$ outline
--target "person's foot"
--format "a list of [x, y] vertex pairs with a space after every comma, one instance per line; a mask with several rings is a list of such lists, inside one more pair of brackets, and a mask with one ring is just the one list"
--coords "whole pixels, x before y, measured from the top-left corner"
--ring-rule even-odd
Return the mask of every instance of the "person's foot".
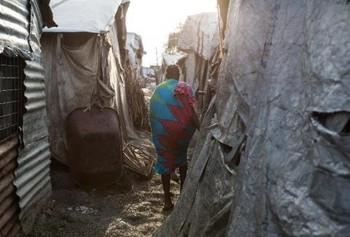
[[172, 210], [174, 206], [171, 199], [171, 192], [167, 193], [166, 193], [164, 197], [164, 204], [163, 211], [168, 211]]
[[170, 203], [169, 204], [165, 204], [163, 208], [163, 212], [165, 212], [173, 210], [174, 206], [174, 204]]

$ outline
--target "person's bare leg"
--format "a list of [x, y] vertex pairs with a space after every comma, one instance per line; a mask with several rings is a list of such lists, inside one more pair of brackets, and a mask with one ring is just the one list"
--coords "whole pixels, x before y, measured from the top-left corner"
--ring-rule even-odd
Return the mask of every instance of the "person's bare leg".
[[182, 191], [183, 185], [185, 181], [187, 172], [187, 165], [183, 165], [185, 166], [181, 166], [179, 167], [180, 179], [180, 191]]
[[169, 174], [164, 174], [162, 175], [161, 176], [162, 182], [164, 194], [164, 206], [163, 210], [170, 210], [173, 206], [171, 199], [170, 188], [170, 183], [171, 175]]

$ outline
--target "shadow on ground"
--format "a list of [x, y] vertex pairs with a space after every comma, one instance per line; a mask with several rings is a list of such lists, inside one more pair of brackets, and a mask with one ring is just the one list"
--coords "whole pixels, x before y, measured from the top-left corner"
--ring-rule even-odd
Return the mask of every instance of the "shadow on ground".
[[[161, 181], [159, 174], [154, 174], [151, 178], [145, 179], [129, 171], [127, 172], [127, 176], [132, 188], [125, 182], [106, 187], [95, 189], [85, 190], [75, 185], [70, 177], [68, 168], [54, 161], [51, 166], [51, 174], [53, 190], [52, 196], [50, 200], [36, 219], [33, 231], [28, 237], [59, 237], [63, 236], [67, 237], [80, 236], [90, 237], [109, 236], [152, 236], [153, 232], [160, 226], [165, 219], [168, 213], [162, 213], [163, 201]], [[179, 192], [179, 186], [177, 182], [172, 181], [172, 191], [174, 194], [174, 201], [178, 198]]]

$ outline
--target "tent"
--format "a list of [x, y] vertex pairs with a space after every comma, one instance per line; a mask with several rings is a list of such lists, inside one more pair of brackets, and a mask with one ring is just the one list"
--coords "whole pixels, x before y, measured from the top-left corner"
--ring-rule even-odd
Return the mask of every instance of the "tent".
[[345, 1], [272, 1], [268, 0], [242, 1], [223, 1], [218, 1], [222, 18], [220, 25], [224, 27], [221, 51], [222, 58], [214, 96], [202, 122], [201, 138], [197, 144], [183, 191], [175, 208], [154, 236], [347, 236], [350, 229], [350, 181], [349, 149], [350, 113], [350, 20], [349, 16], [350, 4]]
[[186, 57], [179, 65], [183, 73], [185, 81], [192, 85], [193, 88], [196, 93], [197, 101], [198, 99], [197, 108], [199, 113], [201, 114], [206, 110], [205, 101], [205, 97], [208, 81], [210, 77], [210, 66], [211, 58], [215, 51], [218, 44], [218, 13], [205, 12], [194, 15], [188, 16], [179, 35], [177, 47], [181, 54], [186, 55]]
[[142, 78], [142, 58], [145, 52], [144, 52], [142, 40], [141, 36], [135, 33], [129, 32], [128, 31], [125, 45], [127, 53], [127, 57], [124, 69], [126, 72], [126, 76], [128, 79], [126, 82], [127, 98], [129, 105], [132, 109], [130, 111], [133, 123], [137, 129], [150, 130], [149, 124], [148, 109], [144, 99], [144, 94], [141, 88], [145, 86], [144, 80]]
[[50, 4], [58, 27], [44, 30], [42, 39], [43, 55], [46, 77], [49, 78], [46, 88], [48, 98], [47, 102], [50, 107], [48, 114], [48, 123], [51, 151], [54, 158], [64, 164], [68, 164], [65, 122], [68, 115], [77, 108], [85, 108], [95, 105], [112, 108], [118, 111], [122, 126], [123, 134], [126, 138], [138, 138], [130, 115], [126, 92], [126, 80], [123, 65], [126, 59], [125, 50], [126, 31], [125, 26], [125, 16], [129, 2], [118, 0], [107, 0], [102, 3], [88, 0], [67, 1], [53, 0]]
[[144, 54], [144, 52], [142, 40], [141, 36], [137, 34], [132, 32], [128, 32], [127, 34], [126, 43], [126, 48], [128, 52], [128, 56], [131, 66], [133, 74], [133, 78], [134, 78], [139, 81], [141, 80], [142, 62], [142, 58]]

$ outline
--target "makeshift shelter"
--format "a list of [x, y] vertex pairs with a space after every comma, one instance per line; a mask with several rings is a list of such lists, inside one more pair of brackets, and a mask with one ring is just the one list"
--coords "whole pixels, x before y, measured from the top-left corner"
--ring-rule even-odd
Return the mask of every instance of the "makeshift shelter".
[[215, 95], [202, 123], [201, 139], [197, 144], [183, 191], [173, 211], [154, 236], [343, 236], [348, 236], [350, 226], [350, 179], [350, 145], [349, 141], [350, 121], [350, 4], [346, 1], [272, 1], [268, 0], [242, 1], [224, 1], [219, 1], [222, 19], [221, 26], [226, 26], [223, 32], [222, 58]]
[[41, 60], [41, 50], [40, 46], [41, 28], [46, 25], [50, 27], [55, 25], [47, 1], [21, 1], [3, 0], [0, 4], [0, 121], [0, 236], [17, 236], [21, 233], [27, 233], [31, 231], [36, 215], [40, 210], [51, 194], [51, 185], [49, 173], [50, 163], [50, 153], [48, 140], [46, 105], [44, 69]]
[[169, 54], [163, 53], [162, 56], [162, 65], [164, 66], [168, 66], [174, 64], [178, 64], [178, 62], [184, 59], [188, 55], [181, 53]]
[[178, 65], [181, 66], [185, 81], [191, 84], [197, 96], [198, 102], [197, 106], [200, 113], [204, 112], [204, 97], [210, 73], [210, 64], [211, 58], [218, 45], [218, 13], [201, 13], [194, 15], [188, 16], [183, 27], [178, 39], [177, 47], [180, 52], [187, 55], [185, 60]]
[[142, 67], [141, 73], [142, 71], [142, 77], [147, 79], [148, 78], [155, 78], [156, 74], [155, 76], [155, 70], [153, 68], [147, 67]]
[[126, 82], [127, 98], [128, 102], [132, 109], [130, 111], [133, 122], [136, 128], [141, 129], [149, 130], [148, 108], [145, 103], [144, 97], [144, 93], [142, 92], [141, 87], [145, 87], [145, 83], [142, 77], [142, 59], [144, 52], [142, 40], [141, 36], [135, 33], [127, 33], [125, 48], [126, 46], [127, 56], [126, 63], [124, 66], [126, 72], [127, 78], [128, 78]]
[[48, 122], [49, 134], [52, 156], [63, 164], [69, 165], [67, 153], [67, 138], [65, 124], [68, 115], [77, 108], [88, 108], [95, 106], [111, 108], [117, 111], [123, 140], [128, 144], [130, 140], [139, 138], [134, 126], [131, 114], [130, 100], [128, 101], [126, 89], [129, 78], [125, 72], [127, 55], [125, 47], [126, 41], [126, 34], [125, 19], [129, 1], [121, 0], [106, 0], [102, 1], [84, 0], [67, 1], [63, 0], [52, 0], [50, 4], [58, 27], [53, 29], [46, 29], [42, 37], [43, 57], [46, 76], [49, 80], [46, 87], [50, 109], [48, 113]]
[[142, 62], [142, 58], [144, 54], [144, 52], [142, 40], [141, 36], [135, 33], [129, 32], [127, 33], [126, 44], [126, 48], [128, 52], [128, 58], [130, 62], [132, 70], [133, 75], [131, 76], [137, 80], [141, 81]]

